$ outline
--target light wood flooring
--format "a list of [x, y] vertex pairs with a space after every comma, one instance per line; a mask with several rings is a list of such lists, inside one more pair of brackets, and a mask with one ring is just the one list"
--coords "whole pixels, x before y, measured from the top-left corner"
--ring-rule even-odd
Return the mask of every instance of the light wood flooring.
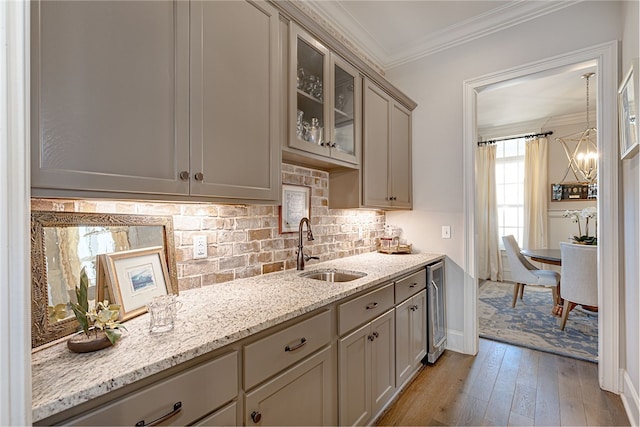
[[412, 382], [378, 421], [376, 425], [467, 426], [493, 425], [580, 426], [630, 426], [620, 397], [600, 389], [598, 385], [598, 373], [596, 364], [487, 340], [481, 339], [478, 356], [472, 356], [446, 351], [434, 365], [424, 367]]

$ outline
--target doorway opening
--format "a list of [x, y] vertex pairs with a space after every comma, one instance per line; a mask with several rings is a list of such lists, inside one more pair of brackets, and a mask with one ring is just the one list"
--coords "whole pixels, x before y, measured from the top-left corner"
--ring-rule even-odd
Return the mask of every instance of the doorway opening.
[[[478, 282], [478, 313], [480, 337], [594, 362], [598, 355], [598, 327], [597, 310], [570, 309], [563, 327], [559, 297], [561, 286], [556, 285], [560, 272], [560, 243], [570, 241], [569, 236], [584, 236], [584, 223], [580, 233], [575, 226], [587, 221], [587, 235], [594, 236], [597, 217], [597, 193], [577, 192], [559, 200], [553, 198], [553, 187], [559, 183], [575, 190], [597, 186], [597, 180], [586, 181], [574, 159], [592, 156], [593, 146], [569, 140], [565, 135], [583, 135], [585, 128], [595, 134], [594, 124], [596, 115], [597, 92], [593, 90], [585, 97], [584, 75], [595, 76], [596, 61], [588, 61], [486, 86], [479, 91], [477, 97], [477, 123], [478, 147], [476, 155], [476, 223], [478, 228], [476, 246]], [[504, 236], [513, 236], [518, 247], [516, 257], [508, 257], [502, 240]], [[596, 273], [592, 280], [581, 282], [585, 289], [589, 288], [593, 306], [597, 306]], [[568, 297], [572, 288], [567, 286], [560, 297]], [[566, 174], [570, 170], [574, 173], [570, 185]], [[525, 258], [520, 261], [520, 248], [525, 249]], [[540, 277], [529, 271], [543, 270]], [[530, 286], [540, 282], [548, 286]], [[532, 257], [527, 251], [542, 255]], [[595, 259], [594, 250], [587, 252]]]
[[477, 145], [477, 98], [482, 89], [501, 82], [510, 82], [543, 72], [549, 72], [589, 61], [595, 61], [598, 78], [597, 87], [598, 95], [596, 125], [598, 129], [598, 145], [600, 152], [598, 163], [598, 184], [599, 192], [597, 207], [599, 215], [598, 226], [598, 292], [600, 311], [598, 317], [599, 338], [598, 343], [598, 366], [600, 386], [604, 389], [617, 392], [619, 388], [619, 352], [620, 320], [618, 315], [619, 299], [619, 273], [618, 268], [619, 250], [617, 239], [619, 233], [617, 220], [619, 199], [618, 194], [617, 129], [617, 70], [618, 42], [613, 41], [469, 80], [463, 81], [463, 97], [464, 117], [463, 136], [465, 215], [464, 253], [465, 257], [464, 312], [464, 351], [473, 354], [477, 352], [479, 335], [477, 305], [478, 290], [477, 281], [476, 223], [475, 212], [475, 149]]

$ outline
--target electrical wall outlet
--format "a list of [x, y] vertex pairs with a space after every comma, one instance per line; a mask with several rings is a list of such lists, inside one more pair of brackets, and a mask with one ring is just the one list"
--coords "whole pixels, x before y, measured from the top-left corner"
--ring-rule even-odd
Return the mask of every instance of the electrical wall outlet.
[[200, 259], [207, 258], [207, 239], [206, 235], [198, 235], [193, 237], [193, 259]]
[[449, 226], [442, 226], [441, 235], [442, 238], [445, 239], [450, 239], [451, 237], [451, 227]]

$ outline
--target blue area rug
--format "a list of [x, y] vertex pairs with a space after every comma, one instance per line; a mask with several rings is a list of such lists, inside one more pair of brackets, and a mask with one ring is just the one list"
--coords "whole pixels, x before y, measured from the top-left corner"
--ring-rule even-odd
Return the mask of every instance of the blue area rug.
[[525, 286], [524, 299], [518, 301], [515, 308], [511, 307], [513, 291], [513, 284], [508, 282], [495, 282], [487, 281], [480, 286], [478, 304], [480, 337], [597, 363], [598, 345], [598, 319], [597, 314], [588, 313], [579, 308], [574, 309], [569, 315], [564, 331], [560, 331], [560, 318], [552, 316], [551, 311], [553, 307], [551, 289], [538, 286]]

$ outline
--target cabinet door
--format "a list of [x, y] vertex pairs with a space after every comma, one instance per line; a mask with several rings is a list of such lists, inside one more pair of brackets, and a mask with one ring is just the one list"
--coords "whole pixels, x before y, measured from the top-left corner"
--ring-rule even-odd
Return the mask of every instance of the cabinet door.
[[332, 385], [335, 380], [332, 374], [331, 348], [326, 348], [251, 392], [247, 394], [245, 408], [245, 425], [298, 425], [335, 425], [335, 420], [332, 415], [334, 408], [335, 391]]
[[391, 100], [384, 92], [373, 83], [365, 78], [364, 93], [364, 103], [363, 108], [364, 112], [363, 151], [363, 179], [362, 187], [363, 206], [368, 207], [390, 207], [389, 195], [390, 191], [389, 180], [388, 146], [390, 127], [390, 117], [389, 113]]
[[394, 101], [391, 108], [391, 128], [389, 144], [390, 183], [391, 185], [390, 196], [392, 200], [392, 206], [395, 208], [412, 208], [412, 198], [411, 131], [411, 112]]
[[400, 387], [411, 375], [413, 367], [412, 342], [411, 317], [412, 298], [411, 297], [395, 308], [396, 317], [395, 321], [396, 333], [396, 384]]
[[359, 165], [361, 142], [361, 93], [362, 81], [357, 70], [345, 61], [335, 55], [332, 55], [332, 71], [333, 91], [331, 100], [332, 104], [330, 119], [331, 126], [325, 142], [331, 149], [330, 157]]
[[290, 126], [289, 146], [312, 153], [330, 157], [330, 147], [325, 143], [332, 135], [324, 135], [330, 127], [331, 114], [329, 107], [332, 94], [328, 89], [332, 86], [332, 72], [330, 66], [330, 53], [327, 48], [295, 24], [291, 22], [289, 43], [290, 67]]
[[391, 398], [395, 391], [395, 333], [394, 310], [390, 310], [385, 314], [374, 320], [371, 324], [371, 334], [374, 338], [371, 342], [371, 381], [372, 413], [376, 415]]
[[371, 408], [371, 360], [370, 341], [373, 337], [370, 333], [370, 324], [367, 324], [339, 341], [339, 364], [338, 368], [339, 386], [339, 410], [340, 426], [363, 425], [372, 415]]
[[412, 297], [411, 314], [410, 354], [412, 359], [412, 366], [415, 368], [419, 367], [426, 353], [427, 345], [427, 301], [426, 290], [424, 290]]
[[196, 195], [268, 201], [279, 201], [280, 167], [279, 143], [280, 139], [280, 95], [278, 51], [279, 47], [279, 15], [276, 9], [264, 1], [196, 1], [191, 3], [191, 194]]
[[[189, 115], [189, 4], [181, 1], [86, 2], [70, 1], [37, 1], [32, 3], [31, 104], [32, 160], [31, 167], [33, 194], [56, 195], [56, 189], [163, 194], [188, 194], [188, 182], [179, 180], [180, 171], [188, 169]], [[44, 189], [50, 193], [40, 193], [38, 189]]]

